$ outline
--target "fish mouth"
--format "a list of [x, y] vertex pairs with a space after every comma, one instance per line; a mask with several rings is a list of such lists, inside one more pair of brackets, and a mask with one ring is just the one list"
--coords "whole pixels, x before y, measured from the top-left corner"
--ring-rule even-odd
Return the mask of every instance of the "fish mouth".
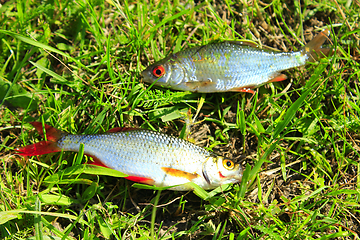
[[147, 83], [151, 83], [152, 81], [152, 75], [151, 77], [149, 70], [150, 72], [149, 67], [147, 68], [141, 72], [142, 78], [143, 76], [143, 81]]
[[241, 182], [243, 175], [241, 174], [238, 176], [234, 176], [234, 179], [239, 181], [240, 182]]
[[241, 166], [242, 165], [239, 165], [238, 176], [237, 174], [234, 178], [239, 181], [241, 181], [243, 176], [243, 170]]
[[240, 182], [242, 181], [243, 173], [241, 166], [239, 166], [239, 168], [237, 172], [232, 177], [231, 175], [231, 179], [236, 180], [232, 182], [235, 182], [233, 183]]

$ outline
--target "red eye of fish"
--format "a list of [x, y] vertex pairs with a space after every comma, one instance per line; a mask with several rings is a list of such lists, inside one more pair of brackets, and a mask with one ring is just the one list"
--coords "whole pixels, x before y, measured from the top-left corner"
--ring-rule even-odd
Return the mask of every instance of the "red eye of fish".
[[158, 78], [164, 75], [165, 74], [165, 70], [163, 66], [161, 64], [160, 66], [156, 66], [153, 70], [152, 72], [154, 76]]

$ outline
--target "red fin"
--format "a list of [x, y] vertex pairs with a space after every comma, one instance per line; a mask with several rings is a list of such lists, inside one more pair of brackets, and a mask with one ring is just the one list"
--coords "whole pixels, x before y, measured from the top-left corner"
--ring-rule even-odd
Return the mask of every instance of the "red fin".
[[169, 175], [177, 177], [185, 178], [189, 180], [190, 182], [193, 179], [198, 177], [198, 174], [196, 173], [191, 173], [180, 170], [175, 169], [166, 167], [161, 167], [161, 169]]
[[16, 148], [15, 151], [20, 152], [17, 154], [24, 156], [32, 156], [41, 155], [54, 152], [58, 152], [62, 150], [57, 146], [56, 142], [50, 141], [42, 141], [37, 143], [25, 146], [25, 147], [20, 148]]
[[[130, 176], [126, 177], [125, 178], [132, 181], [141, 183], [150, 185], [154, 185], [154, 183], [155, 183], [153, 179], [144, 177]], [[104, 164], [101, 160], [91, 155], [86, 155], [93, 158], [93, 162], [88, 162], [88, 164], [104, 167], [109, 168], [109, 167]]]
[[[154, 185], [154, 183], [155, 183], [153, 179], [144, 177], [130, 176], [126, 177], [125, 178], [132, 181], [141, 183], [150, 185]], [[88, 162], [88, 164], [104, 167], [109, 168], [109, 167], [104, 164], [101, 160], [91, 155], [86, 155], [93, 158], [93, 162]]]
[[[46, 132], [46, 134], [47, 140], [55, 142], [56, 141], [61, 137], [61, 131], [53, 127], [46, 124], [44, 124], [44, 128]], [[44, 136], [43, 127], [42, 123], [40, 122], [30, 122], [31, 125], [33, 125], [39, 134], [39, 135]]]
[[230, 89], [230, 91], [239, 92], [252, 93], [253, 94], [255, 93], [252, 89], [255, 87], [243, 87], [239, 88], [236, 88]]
[[105, 132], [109, 133], [122, 132], [124, 132], [134, 130], [136, 130], [136, 128], [119, 127], [118, 127], [114, 127], [116, 128], [109, 129], [109, 130]]
[[[54, 152], [58, 152], [62, 150], [57, 146], [57, 143], [56, 143], [61, 136], [62, 132], [46, 124], [45, 123], [44, 127], [48, 141], [43, 141], [20, 148], [16, 148], [15, 151], [20, 152], [17, 154], [25, 156], [32, 156], [41, 155]], [[41, 136], [44, 136], [43, 127], [42, 123], [38, 122], [30, 122]]]
[[287, 79], [287, 76], [283, 74], [281, 74], [277, 76], [268, 81], [269, 83], [272, 82], [277, 82], [282, 81]]
[[153, 179], [144, 177], [130, 176], [124, 178], [132, 181], [141, 183], [150, 185], [154, 185], [155, 183], [155, 181]]
[[88, 162], [88, 164], [95, 165], [97, 166], [109, 168], [108, 166], [107, 166], [99, 159], [98, 158], [91, 155], [85, 154], [86, 155], [92, 158], [93, 160], [93, 162]]

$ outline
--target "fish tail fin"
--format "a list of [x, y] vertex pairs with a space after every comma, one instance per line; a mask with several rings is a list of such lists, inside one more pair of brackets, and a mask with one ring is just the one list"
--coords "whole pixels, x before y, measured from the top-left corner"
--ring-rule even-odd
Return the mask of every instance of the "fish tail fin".
[[330, 48], [321, 48], [322, 44], [327, 40], [330, 33], [329, 29], [325, 29], [316, 36], [307, 44], [302, 48], [302, 53], [309, 56], [308, 61], [310, 62], [314, 62], [325, 56], [328, 56], [334, 51]]
[[31, 156], [42, 155], [54, 152], [58, 152], [62, 150], [58, 147], [56, 142], [48, 141], [42, 141], [37, 143], [25, 146], [20, 148], [16, 148], [15, 151], [19, 152], [17, 153], [18, 155], [27, 156]]
[[30, 124], [34, 126], [39, 135], [41, 135], [43, 138], [45, 134], [43, 130], [45, 129], [46, 135], [47, 140], [55, 142], [59, 140], [62, 134], [63, 133], [59, 130], [53, 127], [46, 124], [44, 124], [44, 129], [41, 122], [30, 122]]
[[[62, 150], [57, 146], [57, 142], [60, 138], [62, 134], [62, 132], [61, 131], [57, 129], [45, 124], [44, 128], [46, 132], [47, 141], [43, 141], [33, 144], [18, 148], [14, 150], [18, 152], [17, 154], [24, 156], [32, 156], [41, 155], [54, 152], [58, 152]], [[38, 122], [30, 122], [35, 128], [39, 134], [39, 135], [44, 136], [43, 126], [42, 123]]]

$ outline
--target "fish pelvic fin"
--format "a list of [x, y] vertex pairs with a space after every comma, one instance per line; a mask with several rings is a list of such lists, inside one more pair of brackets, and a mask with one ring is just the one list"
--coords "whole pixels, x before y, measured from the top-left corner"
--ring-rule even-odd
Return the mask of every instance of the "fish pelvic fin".
[[176, 177], [185, 178], [191, 181], [199, 176], [197, 173], [191, 173], [176, 169], [167, 167], [161, 167], [161, 169], [169, 175], [172, 176]]
[[330, 29], [325, 29], [316, 36], [307, 44], [301, 50], [304, 55], [308, 55], [308, 61], [310, 62], [314, 62], [325, 56], [328, 56], [334, 51], [330, 48], [321, 48], [322, 44], [327, 40], [330, 33]]
[[[61, 150], [57, 145], [57, 141], [59, 140], [62, 135], [61, 131], [46, 124], [44, 126], [44, 130], [42, 123], [38, 122], [30, 122], [31, 125], [33, 125], [39, 134], [39, 135], [44, 136], [46, 133], [47, 141], [43, 141], [33, 144], [18, 148], [14, 150], [18, 152], [17, 154], [24, 156], [33, 156], [46, 154], [54, 152], [60, 152]], [[45, 134], [44, 132], [45, 129]]]

